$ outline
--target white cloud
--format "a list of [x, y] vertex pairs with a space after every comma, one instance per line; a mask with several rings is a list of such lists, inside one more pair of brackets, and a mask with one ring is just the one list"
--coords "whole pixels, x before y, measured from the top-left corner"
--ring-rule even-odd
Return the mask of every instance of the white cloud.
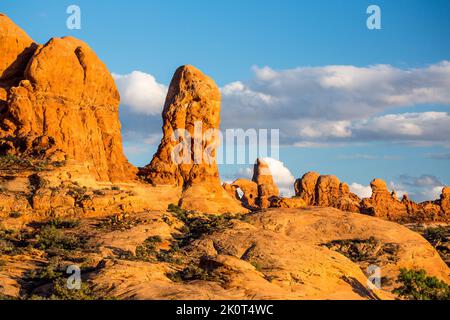
[[402, 69], [387, 65], [378, 65], [366, 67], [341, 66], [308, 67], [283, 70], [274, 70], [269, 67], [253, 67], [254, 78], [247, 82], [238, 81], [225, 86], [222, 90], [223, 101], [222, 122], [224, 128], [280, 128], [282, 144], [300, 145], [330, 141], [344, 141], [389, 139], [393, 136], [400, 141], [411, 141], [432, 142], [450, 145], [449, 134], [439, 134], [440, 129], [450, 130], [450, 118], [447, 112], [434, 112], [390, 114], [395, 108], [422, 105], [450, 105], [450, 61], [445, 61], [424, 68]]
[[283, 162], [272, 158], [262, 158], [268, 165], [273, 177], [274, 181], [280, 189], [280, 193], [282, 196], [289, 197], [294, 195], [294, 185], [295, 179], [289, 169], [285, 166]]
[[[419, 105], [450, 105], [450, 61], [444, 61], [424, 68], [402, 69], [387, 65], [377, 65], [365, 67], [346, 65], [339, 66], [305, 67], [283, 70], [275, 70], [269, 67], [253, 67], [254, 77], [247, 81], [234, 81], [221, 88], [222, 98], [221, 129], [240, 128], [246, 130], [251, 128], [280, 129], [280, 144], [304, 147], [312, 146], [317, 147], [343, 143], [363, 143], [374, 141], [402, 142], [427, 145], [432, 144], [450, 146], [450, 117], [448, 112], [420, 112], [397, 113], [395, 109], [407, 107], [412, 108]], [[128, 120], [140, 123], [140, 130], [146, 130], [145, 135], [156, 133], [161, 129], [142, 125], [133, 115], [146, 115], [156, 119], [160, 117], [168, 87], [157, 82], [154, 76], [138, 71], [125, 75], [113, 74], [122, 97], [122, 106]]]
[[357, 195], [358, 197], [363, 198], [368, 198], [372, 195], [372, 191], [370, 186], [366, 186], [356, 183], [351, 183], [349, 187], [351, 192]]
[[440, 141], [443, 143], [449, 143], [450, 135], [450, 115], [445, 112], [425, 112], [421, 113], [415, 113], [393, 114], [376, 117], [354, 123], [350, 129], [357, 137], [368, 139], [392, 139], [418, 141], [430, 140], [433, 141]]
[[[268, 165], [273, 178], [278, 187], [280, 191], [280, 195], [284, 197], [290, 197], [294, 195], [294, 185], [295, 179], [293, 175], [283, 162], [272, 158], [266, 157], [267, 158], [262, 158]], [[253, 175], [253, 165], [252, 167], [240, 168], [233, 179], [242, 178], [252, 179]]]
[[134, 71], [129, 74], [124, 75], [112, 74], [121, 96], [121, 104], [128, 107], [136, 113], [148, 115], [160, 115], [163, 108], [166, 95], [168, 90], [166, 86], [157, 82], [155, 78], [151, 75], [140, 71]]
[[438, 178], [432, 175], [422, 175], [418, 177], [406, 175], [401, 175], [395, 181], [391, 181], [390, 185], [392, 189], [396, 190], [397, 194], [400, 198], [405, 194], [415, 201], [419, 202], [424, 201], [429, 201], [439, 199], [444, 185]]

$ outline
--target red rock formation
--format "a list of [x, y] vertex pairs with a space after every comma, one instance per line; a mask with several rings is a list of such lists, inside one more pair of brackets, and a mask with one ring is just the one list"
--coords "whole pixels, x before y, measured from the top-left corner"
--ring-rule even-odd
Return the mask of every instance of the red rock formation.
[[[216, 136], [205, 136], [206, 132], [219, 129], [220, 119], [220, 92], [213, 80], [205, 75], [199, 70], [192, 66], [182, 66], [176, 70], [170, 85], [163, 112], [163, 137], [159, 147], [150, 164], [141, 170], [140, 174], [151, 183], [157, 185], [177, 185], [185, 187], [198, 183], [206, 183], [220, 185], [220, 181], [216, 159], [215, 145], [217, 146]], [[177, 140], [176, 136], [177, 132], [182, 134], [186, 131], [192, 139], [196, 138], [200, 140], [199, 147], [195, 153], [194, 142], [182, 136]], [[203, 157], [203, 151], [207, 146], [211, 146], [211, 158]], [[186, 143], [185, 153], [177, 151], [176, 147], [180, 146], [180, 139]], [[174, 161], [173, 155], [181, 156], [179, 160], [184, 161]], [[195, 132], [196, 124], [199, 129]]]
[[367, 214], [392, 220], [398, 220], [404, 217], [408, 214], [405, 204], [401, 202], [395, 197], [393, 197], [391, 193], [388, 189], [386, 184], [383, 180], [379, 179], [374, 179], [370, 184], [372, 191], [372, 197], [362, 200], [361, 207], [361, 212]]
[[443, 215], [450, 216], [450, 186], [447, 186], [443, 188], [441, 196], [439, 202]]
[[261, 159], [257, 159], [256, 163], [254, 166], [254, 171], [252, 181], [256, 183], [258, 187], [258, 196], [256, 200], [256, 204], [261, 208], [266, 208], [270, 207], [271, 199], [273, 197], [279, 197], [279, 190], [273, 179], [269, 166], [265, 161]]
[[312, 206], [316, 204], [315, 196], [316, 194], [316, 188], [317, 182], [321, 174], [314, 172], [308, 172], [301, 178], [296, 180], [294, 187], [296, 196], [302, 198], [305, 202], [307, 206]]
[[3, 14], [0, 18], [0, 46], [1, 58], [0, 69], [2, 73], [3, 91], [7, 92], [8, 100], [4, 101], [0, 121], [0, 153], [38, 158], [54, 161], [74, 161], [86, 166], [93, 177], [100, 181], [127, 181], [134, 178], [136, 169], [128, 163], [123, 153], [118, 109], [120, 97], [109, 71], [92, 50], [83, 42], [71, 37], [55, 38], [35, 50], [32, 40]]
[[[243, 205], [249, 208], [257, 208], [256, 201], [258, 195], [258, 186], [255, 182], [245, 179], [241, 178], [236, 180], [230, 184], [224, 184], [224, 189], [232, 195], [238, 199], [242, 201]], [[242, 198], [238, 192], [239, 188], [242, 193]]]
[[218, 213], [229, 212], [242, 212], [246, 211], [235, 198], [230, 196], [221, 185], [216, 158], [216, 148], [219, 142], [217, 134], [220, 122], [220, 92], [214, 81], [192, 66], [183, 66], [177, 69], [171, 82], [162, 114], [163, 120], [163, 136], [159, 147], [150, 164], [140, 170], [139, 175], [154, 185], [169, 185], [178, 186], [184, 190], [179, 203], [182, 208], [204, 212]]
[[320, 175], [314, 172], [309, 172], [295, 182], [295, 188], [296, 196], [302, 198], [308, 206], [334, 207], [346, 211], [359, 212], [359, 205], [360, 199], [355, 194], [351, 193], [347, 184], [345, 183], [341, 183], [339, 179], [335, 176], [329, 175]]

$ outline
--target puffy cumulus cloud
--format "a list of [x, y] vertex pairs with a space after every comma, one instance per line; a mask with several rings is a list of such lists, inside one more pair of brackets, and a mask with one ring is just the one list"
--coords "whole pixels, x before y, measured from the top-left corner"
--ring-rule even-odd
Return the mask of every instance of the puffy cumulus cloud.
[[435, 112], [388, 114], [399, 107], [413, 107], [419, 105], [450, 105], [450, 62], [445, 61], [424, 68], [402, 69], [387, 65], [378, 65], [366, 67], [342, 66], [306, 67], [284, 70], [274, 70], [269, 67], [253, 67], [254, 77], [247, 82], [234, 82], [222, 88], [223, 104], [223, 127], [228, 128], [279, 128], [282, 144], [301, 145], [331, 141], [374, 140], [395, 138], [401, 141], [413, 141], [449, 144], [449, 135], [440, 133], [441, 128], [446, 134], [450, 127], [449, 115], [445, 112]]
[[419, 141], [430, 141], [439, 142], [446, 144], [450, 144], [450, 115], [445, 112], [424, 112], [422, 113], [415, 113], [393, 114], [374, 117], [370, 119], [354, 123], [350, 129], [356, 137], [360, 139], [375, 140], [382, 140], [391, 139], [421, 142]]
[[[222, 98], [221, 129], [240, 128], [246, 130], [251, 128], [280, 129], [280, 144], [302, 147], [319, 147], [351, 143], [363, 143], [374, 141], [402, 142], [416, 144], [435, 144], [450, 146], [450, 117], [448, 112], [417, 112], [399, 113], [395, 108], [408, 107], [413, 110], [417, 105], [450, 105], [450, 61], [444, 61], [423, 68], [403, 69], [387, 65], [377, 65], [365, 67], [346, 65], [341, 66], [305, 67], [283, 70], [275, 70], [269, 67], [253, 67], [254, 76], [249, 81], [236, 81], [221, 87]], [[113, 74], [122, 97], [121, 116], [126, 130], [140, 130], [145, 136], [159, 132], [161, 127], [148, 125], [148, 118], [160, 121], [160, 115], [167, 91], [167, 86], [158, 83], [154, 76], [138, 71], [134, 71], [129, 74], [123, 75]]]
[[168, 88], [164, 85], [157, 82], [154, 76], [140, 71], [134, 71], [126, 75], [112, 74], [121, 96], [121, 104], [126, 107], [130, 107], [131, 111], [139, 114], [150, 115], [160, 115], [164, 105], [164, 103]]
[[433, 200], [439, 199], [441, 193], [444, 185], [438, 178], [432, 175], [427, 174], [419, 176], [401, 175], [396, 179], [390, 183], [390, 187], [395, 190], [400, 197], [406, 194], [412, 199], [417, 202]]
[[352, 183], [349, 187], [351, 192], [357, 195], [358, 197], [363, 198], [368, 198], [371, 196], [372, 192], [371, 188], [370, 186], [366, 186], [356, 183]]
[[293, 175], [290, 171], [284, 164], [284, 163], [278, 160], [271, 158], [262, 158], [268, 164], [274, 180], [280, 190], [280, 193], [282, 196], [289, 197], [294, 195], [294, 185], [295, 179]]

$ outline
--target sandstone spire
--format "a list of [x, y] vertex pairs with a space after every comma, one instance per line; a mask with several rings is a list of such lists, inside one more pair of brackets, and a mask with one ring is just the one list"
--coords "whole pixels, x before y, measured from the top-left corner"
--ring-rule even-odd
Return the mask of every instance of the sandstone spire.
[[179, 204], [182, 208], [204, 212], [216, 213], [231, 212], [247, 212], [237, 200], [228, 194], [221, 185], [216, 158], [216, 148], [219, 142], [218, 133], [220, 122], [220, 103], [221, 97], [219, 89], [213, 80], [194, 67], [187, 65], [177, 69], [174, 75], [169, 88], [162, 115], [163, 119], [163, 136], [159, 147], [150, 164], [140, 170], [140, 176], [154, 185], [172, 185], [181, 187], [183, 191]]
[[3, 15], [0, 15], [0, 47], [2, 82], [0, 100], [2, 104], [2, 113], [0, 117], [0, 153], [27, 156], [49, 160], [73, 162], [86, 166], [92, 176], [99, 181], [121, 181], [133, 179], [136, 169], [128, 163], [123, 153], [118, 109], [120, 97], [110, 73], [107, 68], [86, 43], [71, 37], [55, 38], [34, 49], [34, 44], [28, 36]]
[[[213, 80], [194, 67], [187, 65], [177, 69], [171, 82], [163, 111], [163, 136], [157, 152], [148, 166], [141, 170], [141, 174], [150, 182], [156, 185], [177, 185], [185, 187], [202, 182], [220, 184], [218, 169], [216, 162], [216, 137], [213, 130], [219, 130], [220, 120], [220, 92]], [[209, 147], [210, 157], [204, 157], [203, 152]], [[177, 162], [172, 158], [177, 155]], [[182, 140], [185, 145], [179, 145]], [[194, 143], [196, 138], [198, 143]]]
[[262, 159], [258, 158], [254, 166], [254, 169], [252, 181], [256, 183], [258, 187], [258, 198], [256, 199], [256, 203], [259, 207], [263, 208], [267, 208], [270, 206], [271, 198], [279, 196], [279, 190], [273, 179], [268, 163]]

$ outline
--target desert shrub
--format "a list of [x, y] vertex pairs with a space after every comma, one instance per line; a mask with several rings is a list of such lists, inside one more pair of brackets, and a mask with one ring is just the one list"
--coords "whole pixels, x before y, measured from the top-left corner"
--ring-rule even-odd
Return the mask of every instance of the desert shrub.
[[194, 264], [190, 264], [185, 268], [183, 270], [166, 274], [167, 277], [171, 280], [175, 282], [191, 281], [196, 280], [210, 280], [210, 276], [207, 271]]
[[[25, 279], [27, 281], [27, 285], [23, 287], [23, 292], [22, 299], [43, 300], [98, 300], [111, 299], [109, 296], [98, 293], [94, 293], [89, 283], [84, 281], [81, 284], [81, 289], [69, 289], [67, 286], [67, 276], [66, 272], [68, 264], [59, 257], [54, 257], [43, 267], [29, 272], [26, 274]], [[41, 291], [37, 294], [35, 293], [35, 289], [45, 284], [50, 284], [49, 290]], [[83, 268], [83, 273], [91, 269], [88, 269]]]
[[399, 248], [397, 244], [387, 243], [382, 244], [376, 238], [371, 237], [367, 239], [354, 239], [334, 240], [323, 245], [330, 249], [340, 253], [354, 262], [368, 262], [372, 263], [379, 262], [383, 256], [385, 258], [389, 261], [396, 261]]
[[88, 190], [86, 186], [81, 187], [80, 188], [78, 184], [74, 184], [67, 193], [70, 196], [75, 199], [75, 204], [78, 206], [82, 206], [82, 202], [86, 200], [90, 200], [92, 198], [86, 193]]
[[428, 276], [425, 270], [414, 270], [401, 268], [399, 277], [396, 282], [401, 284], [401, 286], [395, 289], [393, 292], [402, 298], [410, 300], [450, 300], [450, 287], [444, 282], [434, 277]]
[[237, 215], [230, 214], [216, 215], [195, 215], [193, 212], [185, 210], [173, 204], [170, 204], [167, 211], [172, 213], [185, 224], [179, 230], [180, 234], [175, 237], [179, 243], [179, 246], [182, 247], [187, 245], [194, 240], [198, 239], [204, 235], [211, 234], [214, 232], [224, 229], [230, 226], [230, 221], [234, 219], [244, 219], [244, 215], [235, 214]]
[[106, 218], [96, 225], [97, 228], [102, 229], [107, 229], [113, 231], [120, 230], [125, 231], [123, 230], [128, 230], [142, 223], [142, 220], [133, 218], [130, 218], [123, 214], [117, 214], [119, 215], [114, 215]]
[[61, 265], [61, 260], [57, 258], [53, 258], [42, 268], [30, 271], [26, 276], [26, 278], [28, 281], [41, 283], [50, 282], [61, 277], [64, 272], [64, 268], [62, 264]]
[[450, 226], [437, 226], [439, 227], [434, 227], [426, 229], [424, 233], [424, 237], [434, 245], [436, 246], [449, 241], [450, 235]]
[[32, 236], [28, 233], [21, 231], [6, 229], [0, 229], [0, 253], [8, 255], [17, 255], [22, 253], [29, 245], [28, 241]]
[[82, 222], [78, 219], [67, 219], [56, 218], [49, 220], [47, 223], [47, 225], [53, 227], [57, 229], [70, 229], [77, 228], [81, 223]]
[[113, 186], [112, 185], [111, 190], [116, 191], [120, 191], [120, 187], [118, 186]]
[[10, 211], [9, 217], [14, 218], [20, 218], [22, 215], [22, 213], [18, 211], [12, 211], [11, 213]]
[[136, 247], [136, 251], [135, 253], [136, 259], [143, 261], [150, 261], [154, 259], [157, 253], [156, 248], [158, 244], [162, 242], [162, 240], [160, 236], [152, 236], [148, 238], [142, 243], [142, 244]]
[[53, 226], [45, 226], [36, 234], [35, 239], [36, 240], [35, 247], [38, 249], [48, 252], [71, 250], [83, 249], [88, 239], [81, 237], [77, 237], [74, 235], [67, 235], [62, 231]]

